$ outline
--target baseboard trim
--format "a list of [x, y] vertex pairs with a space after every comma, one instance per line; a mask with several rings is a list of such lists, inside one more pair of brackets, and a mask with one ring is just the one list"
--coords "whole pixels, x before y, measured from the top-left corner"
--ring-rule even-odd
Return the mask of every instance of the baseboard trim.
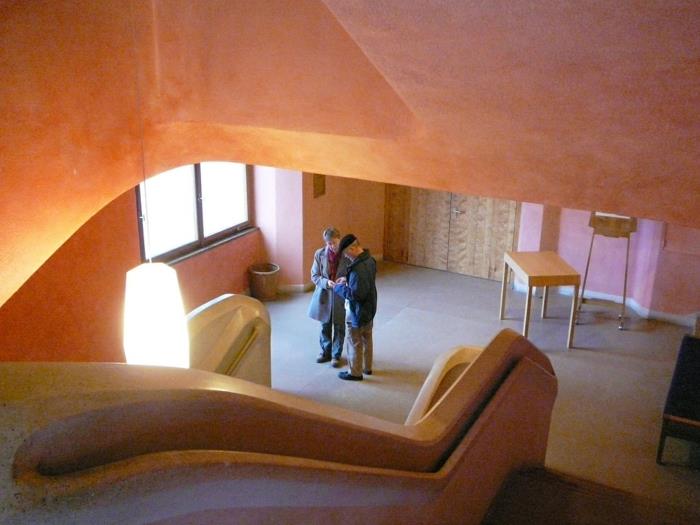
[[[642, 318], [658, 320], [682, 326], [691, 327], [695, 327], [696, 319], [698, 314], [696, 313], [686, 315], [669, 313], [650, 309], [640, 305], [634, 298], [627, 298], [625, 305]], [[622, 305], [622, 296], [593, 291], [586, 291], [584, 298], [589, 299], [609, 301], [618, 305]], [[558, 287], [557, 291], [560, 295], [571, 296], [573, 293], [573, 288], [569, 286], [567, 287]], [[516, 281], [514, 284], [514, 289], [519, 292], [527, 293], [527, 288], [524, 283]]]
[[303, 284], [291, 284], [279, 285], [278, 289], [282, 292], [287, 293], [304, 293], [309, 291], [313, 289], [314, 287], [313, 283], [305, 283]]

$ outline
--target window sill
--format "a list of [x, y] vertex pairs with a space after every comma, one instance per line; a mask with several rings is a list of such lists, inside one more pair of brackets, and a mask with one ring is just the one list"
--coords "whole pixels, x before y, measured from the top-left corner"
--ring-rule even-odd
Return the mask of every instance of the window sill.
[[200, 255], [228, 243], [253, 233], [259, 231], [259, 227], [255, 226], [246, 228], [206, 246], [199, 248], [191, 252], [163, 262], [170, 265], [174, 265], [196, 256]]

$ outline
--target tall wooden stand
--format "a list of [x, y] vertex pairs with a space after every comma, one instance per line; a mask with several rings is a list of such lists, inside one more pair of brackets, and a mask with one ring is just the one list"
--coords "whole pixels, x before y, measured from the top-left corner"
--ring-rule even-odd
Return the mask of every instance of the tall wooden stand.
[[592, 212], [589, 221], [589, 226], [593, 229], [589, 249], [582, 287], [580, 300], [578, 306], [579, 312], [584, 301], [584, 296], [594, 240], [597, 235], [616, 238], [626, 238], [627, 242], [626, 249], [625, 267], [621, 311], [618, 317], [619, 322], [618, 329], [623, 331], [625, 316], [627, 283], [629, 258], [630, 238], [631, 234], [635, 232], [637, 228], [637, 218], [602, 213], [598, 212]]

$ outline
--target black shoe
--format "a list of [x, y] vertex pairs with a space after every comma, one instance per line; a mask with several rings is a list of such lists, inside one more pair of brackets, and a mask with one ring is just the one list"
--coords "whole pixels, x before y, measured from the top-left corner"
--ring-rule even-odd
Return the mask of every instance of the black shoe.
[[319, 363], [325, 363], [331, 361], [331, 356], [329, 355], [321, 354], [316, 358], [316, 362]]
[[338, 373], [338, 377], [343, 380], [358, 381], [360, 381], [364, 378], [361, 376], [355, 376], [346, 371], [345, 371]]
[[363, 369], [363, 374], [368, 375], [372, 375], [372, 370], [365, 369], [364, 371]]

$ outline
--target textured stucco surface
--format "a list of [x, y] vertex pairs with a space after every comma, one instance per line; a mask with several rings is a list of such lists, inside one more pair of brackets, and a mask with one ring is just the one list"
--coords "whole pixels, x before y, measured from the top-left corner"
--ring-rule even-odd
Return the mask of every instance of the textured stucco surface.
[[0, 188], [6, 197], [0, 209], [0, 303], [4, 302], [64, 241], [103, 206], [150, 174], [184, 163], [206, 159], [233, 160], [288, 169], [512, 199], [587, 210], [592, 208], [700, 228], [696, 205], [700, 189], [698, 141], [700, 102], [700, 3], [687, 1], [592, 3], [445, 2], [276, 0], [254, 3], [228, 0], [113, 3], [57, 0], [52, 2], [6, 2], [2, 3], [0, 109], [6, 117], [0, 125]]

